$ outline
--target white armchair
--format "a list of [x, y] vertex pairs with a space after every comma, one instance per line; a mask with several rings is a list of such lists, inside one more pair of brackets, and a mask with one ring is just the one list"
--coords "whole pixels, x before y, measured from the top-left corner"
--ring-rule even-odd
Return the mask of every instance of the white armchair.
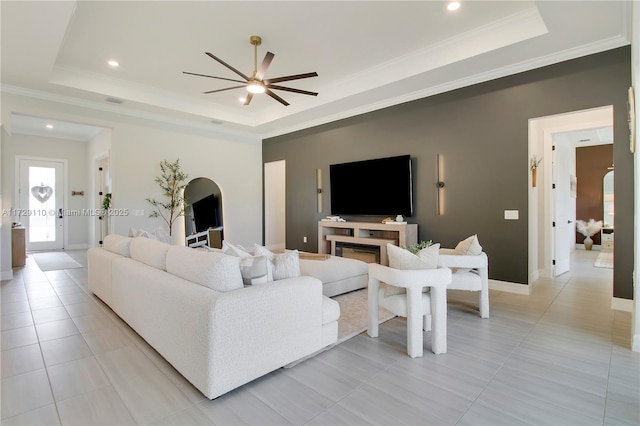
[[[399, 316], [407, 317], [407, 351], [410, 357], [414, 358], [423, 356], [423, 325], [426, 330], [432, 328], [432, 351], [436, 354], [447, 353], [447, 308], [446, 289], [452, 279], [451, 269], [444, 267], [433, 269], [409, 270], [394, 269], [386, 266], [370, 263], [369, 268], [368, 299], [368, 327], [367, 332], [370, 337], [378, 337], [379, 331], [378, 307], [382, 306]], [[379, 286], [381, 281], [389, 285], [406, 289], [406, 293], [396, 294], [385, 297], [384, 289]], [[430, 287], [430, 292], [423, 292], [423, 287]]]
[[447, 288], [454, 290], [479, 291], [479, 310], [481, 318], [489, 318], [489, 299], [488, 276], [488, 256], [483, 252], [478, 255], [457, 255], [453, 249], [440, 249], [438, 257], [438, 267], [450, 267], [453, 271], [451, 283]]

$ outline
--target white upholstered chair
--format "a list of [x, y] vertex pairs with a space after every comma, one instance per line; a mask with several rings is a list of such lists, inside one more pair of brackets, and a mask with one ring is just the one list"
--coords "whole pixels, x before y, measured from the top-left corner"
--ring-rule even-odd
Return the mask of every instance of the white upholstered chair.
[[488, 276], [488, 258], [486, 253], [482, 252], [478, 255], [465, 255], [455, 254], [454, 249], [440, 249], [438, 257], [438, 266], [451, 268], [453, 270], [451, 283], [447, 289], [454, 290], [479, 291], [479, 310], [481, 318], [489, 318], [489, 299]]
[[[367, 332], [370, 337], [378, 337], [379, 329], [378, 307], [382, 306], [397, 315], [407, 317], [407, 351], [410, 357], [414, 358], [423, 356], [423, 326], [428, 331], [431, 327], [432, 351], [436, 354], [447, 353], [447, 303], [446, 294], [447, 286], [451, 281], [451, 269], [444, 267], [439, 267], [434, 269], [404, 270], [394, 269], [386, 266], [370, 263], [369, 268], [368, 299], [368, 327]], [[406, 289], [406, 293], [396, 294], [385, 297], [384, 289], [380, 286], [380, 282]], [[430, 287], [430, 292], [423, 292], [423, 287]]]

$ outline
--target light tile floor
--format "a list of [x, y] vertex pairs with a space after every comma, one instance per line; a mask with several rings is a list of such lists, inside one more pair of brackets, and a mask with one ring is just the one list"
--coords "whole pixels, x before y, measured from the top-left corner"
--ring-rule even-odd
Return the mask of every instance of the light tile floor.
[[[610, 310], [613, 270], [592, 267], [598, 252], [580, 251], [574, 256], [571, 273], [534, 283], [531, 296], [491, 291], [491, 319], [478, 318], [475, 293], [449, 292], [448, 354], [431, 355], [428, 332], [425, 338], [425, 357], [412, 359], [405, 354], [406, 320], [398, 318], [382, 324], [378, 340], [362, 334], [294, 367], [279, 370], [212, 401], [206, 399], [120, 319], [88, 291], [86, 268], [43, 273], [30, 258], [25, 268], [15, 269], [15, 279], [1, 282], [1, 425], [29, 424], [186, 425], [229, 424], [281, 425], [288, 424], [332, 425], [386, 424], [435, 425], [640, 425], [640, 355], [629, 350], [631, 313]], [[86, 251], [68, 252], [86, 266]]]

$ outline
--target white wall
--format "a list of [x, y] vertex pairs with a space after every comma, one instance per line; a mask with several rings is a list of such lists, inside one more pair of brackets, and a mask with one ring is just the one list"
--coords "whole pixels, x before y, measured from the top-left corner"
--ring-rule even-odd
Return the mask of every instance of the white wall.
[[125, 235], [130, 227], [153, 229], [164, 224], [161, 219], [149, 219], [150, 205], [144, 200], [148, 197], [161, 197], [161, 192], [154, 179], [160, 173], [159, 164], [162, 160], [173, 161], [179, 157], [184, 172], [191, 178], [206, 177], [217, 183], [223, 195], [223, 213], [225, 228], [225, 238], [238, 244], [249, 245], [262, 241], [262, 156], [261, 138], [216, 130], [213, 125], [197, 128], [184, 126], [178, 123], [125, 116], [112, 111], [117, 109], [110, 106], [102, 110], [85, 106], [70, 105], [10, 94], [2, 94], [2, 123], [13, 112], [94, 125], [111, 129], [111, 173], [114, 208], [129, 209], [129, 216], [113, 217], [113, 231]]
[[4, 170], [2, 163], [4, 156], [2, 152], [9, 135], [2, 124], [0, 127], [0, 211], [0, 279], [4, 280], [12, 278], [11, 242], [11, 217], [2, 213], [10, 204], [10, 191], [6, 190], [6, 183], [3, 176]]

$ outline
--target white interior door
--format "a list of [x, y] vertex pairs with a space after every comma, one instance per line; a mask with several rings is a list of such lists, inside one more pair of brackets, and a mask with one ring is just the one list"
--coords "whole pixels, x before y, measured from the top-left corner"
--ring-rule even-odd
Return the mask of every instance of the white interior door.
[[553, 276], [558, 276], [567, 272], [570, 270], [570, 258], [572, 243], [575, 233], [575, 202], [571, 194], [571, 177], [575, 172], [574, 161], [569, 150], [572, 149], [564, 144], [560, 144], [552, 151], [553, 171], [553, 195], [554, 221], [555, 225], [553, 228], [554, 249], [553, 258], [554, 262], [553, 269]]
[[64, 205], [64, 162], [56, 161], [19, 159], [19, 216], [17, 220], [21, 222], [26, 229], [26, 250], [49, 250], [62, 249], [64, 245], [64, 217], [63, 213]]

